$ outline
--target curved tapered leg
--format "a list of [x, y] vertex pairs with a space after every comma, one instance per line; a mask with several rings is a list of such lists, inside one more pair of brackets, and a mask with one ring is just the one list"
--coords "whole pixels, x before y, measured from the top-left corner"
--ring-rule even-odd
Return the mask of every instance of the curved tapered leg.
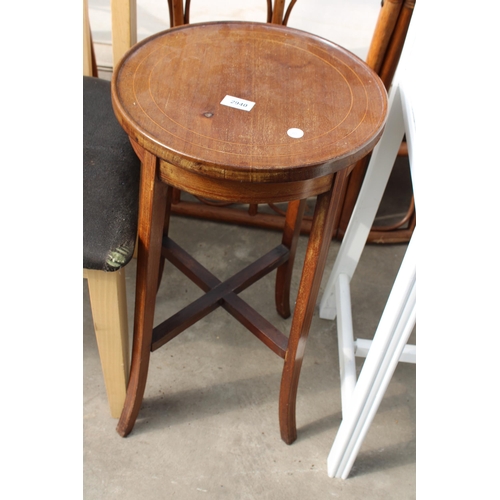
[[130, 433], [135, 423], [143, 398], [147, 377], [149, 361], [158, 278], [166, 204], [167, 186], [158, 179], [157, 172], [158, 159], [145, 151], [141, 171], [141, 187], [138, 229], [138, 248], [135, 315], [134, 320], [134, 333], [130, 374], [125, 402], [116, 431], [124, 437]]
[[284, 365], [281, 382], [279, 405], [279, 415], [281, 438], [289, 445], [297, 439], [296, 418], [296, 398], [300, 373], [307, 339], [323, 274], [335, 220], [339, 212], [341, 200], [340, 194], [347, 175], [346, 169], [337, 175], [333, 188], [329, 191], [318, 196], [303, 269], [296, 302]]
[[275, 292], [276, 307], [279, 314], [284, 318], [288, 318], [291, 314], [290, 303], [290, 290], [292, 274], [297, 245], [300, 234], [300, 230], [302, 219], [306, 205], [306, 199], [289, 202], [287, 210], [282, 240], [282, 244], [290, 249], [288, 260], [277, 269]]

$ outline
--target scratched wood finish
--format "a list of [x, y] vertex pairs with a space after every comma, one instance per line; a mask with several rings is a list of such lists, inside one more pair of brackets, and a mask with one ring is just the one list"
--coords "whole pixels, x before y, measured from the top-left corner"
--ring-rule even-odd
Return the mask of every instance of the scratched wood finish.
[[[295, 405], [302, 361], [333, 228], [337, 224], [348, 167], [371, 151], [381, 135], [386, 118], [387, 96], [382, 82], [361, 60], [334, 44], [310, 34], [281, 26], [255, 23], [220, 22], [178, 27], [149, 38], [130, 51], [113, 74], [112, 96], [115, 112], [143, 163], [139, 224], [139, 246], [133, 355], [125, 405], [117, 429], [123, 437], [132, 430], [140, 408], [146, 383], [150, 353], [221, 305], [284, 361], [279, 403], [279, 419], [282, 439], [290, 445], [296, 438]], [[223, 283], [168, 238], [168, 223], [174, 188], [211, 199], [252, 203], [289, 201], [282, 244]], [[306, 197], [318, 196], [290, 333], [287, 338], [236, 294], [272, 270], [278, 269], [275, 293], [277, 309], [282, 316], [290, 315], [290, 290], [291, 274]], [[207, 293], [153, 329], [154, 305], [162, 254]], [[256, 103], [251, 111], [225, 106], [220, 103], [226, 95]], [[304, 131], [303, 137], [295, 138], [287, 133], [292, 127]], [[284, 3], [277, 2], [275, 14], [281, 16]]]
[[[350, 165], [367, 154], [373, 147], [382, 131], [385, 114], [385, 90], [374, 73], [359, 59], [344, 49], [319, 37], [286, 27], [271, 24], [226, 22], [181, 26], [156, 35], [138, 44], [116, 70], [113, 78], [115, 111], [124, 129], [142, 146], [167, 162], [191, 172], [213, 178], [255, 183], [300, 181], [330, 174]], [[226, 95], [257, 103], [250, 113], [219, 104]], [[302, 129], [304, 136], [295, 140], [286, 133], [291, 128]]]

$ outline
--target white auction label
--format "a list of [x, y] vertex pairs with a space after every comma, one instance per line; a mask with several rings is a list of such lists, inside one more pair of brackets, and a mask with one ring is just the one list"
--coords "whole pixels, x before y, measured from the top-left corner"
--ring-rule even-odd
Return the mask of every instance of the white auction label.
[[244, 99], [238, 98], [228, 95], [227, 94], [220, 104], [238, 109], [249, 111], [252, 109], [255, 103]]

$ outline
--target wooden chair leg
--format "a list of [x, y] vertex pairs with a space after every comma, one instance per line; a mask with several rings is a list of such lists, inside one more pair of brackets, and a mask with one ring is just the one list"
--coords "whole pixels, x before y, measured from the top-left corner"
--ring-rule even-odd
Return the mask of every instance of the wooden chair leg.
[[297, 297], [282, 375], [279, 403], [279, 415], [281, 438], [289, 445], [297, 439], [296, 418], [296, 398], [300, 373], [307, 339], [323, 274], [335, 219], [340, 208], [341, 195], [347, 174], [346, 169], [337, 175], [333, 189], [318, 196], [302, 274]]
[[127, 310], [125, 284], [125, 270], [121, 269], [115, 272], [107, 272], [96, 270], [84, 270], [84, 275], [88, 283], [92, 314], [103, 375], [111, 414], [113, 418], [118, 418], [124, 405], [129, 368], [129, 346]]
[[158, 162], [155, 156], [145, 152], [142, 163], [140, 196], [141, 202], [138, 225], [139, 243], [137, 267], [134, 333], [131, 368], [125, 403], [117, 428], [117, 432], [124, 437], [130, 433], [134, 425], [143, 400], [147, 377], [150, 354], [156, 296], [166, 204], [167, 185], [158, 180], [157, 175]]
[[300, 232], [302, 220], [306, 205], [306, 200], [298, 200], [289, 203], [287, 210], [282, 240], [282, 244], [290, 249], [289, 257], [286, 263], [280, 266], [277, 270], [275, 292], [276, 307], [279, 314], [284, 318], [288, 318], [291, 314], [290, 301], [290, 290], [292, 274], [296, 250]]

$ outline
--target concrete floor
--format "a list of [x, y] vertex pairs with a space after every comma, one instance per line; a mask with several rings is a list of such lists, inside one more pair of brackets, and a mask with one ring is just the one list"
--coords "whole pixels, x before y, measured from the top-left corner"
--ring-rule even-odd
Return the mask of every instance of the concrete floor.
[[[87, 287], [84, 281], [84, 494], [86, 499], [226, 498], [251, 499], [329, 498], [412, 499], [416, 494], [415, 365], [399, 364], [348, 480], [329, 479], [326, 470], [326, 459], [341, 421], [340, 391], [336, 329], [335, 321], [321, 320], [315, 311], [300, 381], [297, 404], [298, 440], [289, 447], [280, 440], [278, 422], [278, 399], [282, 361], [223, 310], [219, 309], [152, 354], [145, 399], [134, 431], [124, 440], [115, 431], [116, 422], [109, 414], [89, 305]], [[277, 232], [226, 224], [174, 217], [172, 236], [222, 280], [276, 244], [281, 236]], [[360, 338], [371, 338], [406, 247], [402, 245], [367, 246], [352, 284], [355, 331]], [[168, 263], [157, 299], [157, 319], [164, 319], [202, 293]], [[291, 321], [281, 319], [274, 310], [273, 297], [274, 275], [270, 275], [241, 294], [245, 299], [284, 332], [288, 331]], [[129, 265], [127, 283], [130, 325], [133, 311], [135, 260]], [[292, 291], [297, 289], [307, 238], [301, 236]], [[330, 271], [340, 244], [333, 240], [327, 265]]]
[[[278, 400], [282, 361], [227, 313], [219, 309], [152, 354], [144, 402], [133, 432], [124, 440], [115, 431], [117, 421], [110, 418], [90, 312], [86, 281], [83, 285], [84, 407], [83, 423], [84, 451], [84, 499], [198, 499], [324, 499], [338, 496], [346, 500], [365, 499], [416, 499], [415, 365], [399, 364], [347, 481], [328, 478], [325, 462], [341, 421], [339, 369], [335, 321], [321, 320], [315, 312], [302, 370], [297, 401], [298, 440], [289, 447], [280, 440], [278, 421]], [[273, 231], [174, 217], [171, 231], [174, 238], [222, 280], [277, 244], [281, 235]], [[313, 7], [298, 2], [288, 25], [331, 38], [364, 58], [380, 5], [379, 0], [357, 0], [354, 4], [336, 1], [313, 0]], [[405, 251], [406, 245], [367, 245], [352, 284], [355, 333], [362, 338], [371, 338]], [[168, 263], [157, 299], [157, 321], [171, 314], [202, 293]], [[288, 332], [291, 320], [282, 320], [274, 310], [274, 273], [243, 292], [241, 296], [284, 332]], [[106, 68], [112, 65], [106, 14], [107, 0], [90, 0], [91, 19], [102, 77], [109, 78]], [[408, 198], [408, 172], [404, 167], [396, 169], [379, 217], [384, 224], [406, 209]], [[154, 11], [155, 0], [143, 0], [138, 7], [139, 39], [155, 31], [167, 11]], [[135, 260], [128, 266], [127, 283], [130, 331], [133, 317]], [[307, 239], [301, 236], [291, 292], [297, 290]], [[333, 240], [325, 273], [330, 271], [340, 244]], [[220, 0], [209, 5], [223, 12], [237, 4]], [[192, 22], [205, 20], [202, 10], [194, 12]], [[265, 9], [265, 2], [254, 1], [256, 9]], [[251, 14], [259, 21], [261, 12]], [[230, 12], [231, 18], [238, 18], [236, 12]], [[409, 341], [416, 343], [415, 333]]]

